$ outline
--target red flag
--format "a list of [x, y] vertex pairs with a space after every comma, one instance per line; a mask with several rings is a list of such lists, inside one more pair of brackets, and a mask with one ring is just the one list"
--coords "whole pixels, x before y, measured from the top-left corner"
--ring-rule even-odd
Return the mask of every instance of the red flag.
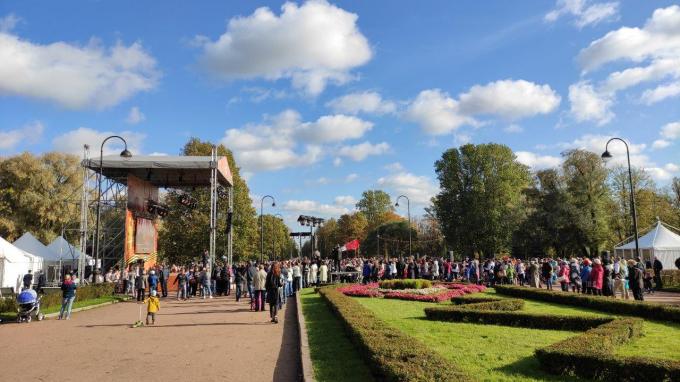
[[349, 242], [344, 245], [346, 251], [355, 250], [357, 250], [358, 249], [360, 244], [358, 239], [356, 239]]

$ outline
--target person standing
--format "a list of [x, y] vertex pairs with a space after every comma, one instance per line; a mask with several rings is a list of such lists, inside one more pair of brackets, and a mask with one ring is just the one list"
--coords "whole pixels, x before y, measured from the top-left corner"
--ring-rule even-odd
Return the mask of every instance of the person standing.
[[40, 269], [39, 273], [36, 291], [37, 291], [38, 294], [44, 294], [44, 290], [43, 290], [46, 285], [46, 276], [44, 271]]
[[168, 267], [165, 263], [162, 263], [159, 270], [160, 282], [160, 286], [162, 293], [162, 297], [165, 297], [164, 298], [168, 296], [168, 282], [170, 274], [170, 271]]
[[262, 264], [260, 264], [256, 273], [253, 279], [253, 288], [255, 293], [254, 304], [254, 311], [265, 311], [265, 294], [266, 288], [267, 274], [264, 270]]
[[[143, 302], [146, 304], [147, 308], [146, 325], [155, 325], [155, 318], [156, 314], [160, 309], [160, 301], [157, 295], [157, 290], [151, 290], [148, 298]], [[151, 318], [151, 323], [149, 322]]]
[[137, 301], [140, 302], [144, 300], [145, 296], [145, 292], [147, 285], [146, 272], [143, 270], [141, 270], [140, 274], [137, 275], [135, 279], [135, 288], [137, 292]]
[[593, 261], [593, 266], [589, 276], [589, 282], [592, 289], [593, 293], [598, 296], [602, 296], [603, 283], [604, 275], [604, 269], [599, 258], [595, 258]]
[[148, 282], [149, 290], [157, 290], [158, 284], [158, 277], [154, 269], [149, 270]]
[[281, 304], [279, 291], [282, 285], [281, 280], [281, 271], [279, 262], [275, 262], [272, 266], [270, 270], [266, 275], [265, 286], [267, 302], [269, 303], [270, 309], [270, 317], [272, 323], [278, 323], [277, 315], [280, 304]]
[[236, 270], [235, 276], [236, 295], [235, 295], [237, 303], [243, 295], [244, 289], [243, 287], [246, 280], [246, 272], [245, 267], [241, 264]]
[[293, 267], [293, 293], [295, 294], [301, 287], [301, 282], [302, 275], [299, 263], [297, 262], [296, 261]]
[[207, 295], [211, 300], [213, 297], [211, 287], [211, 273], [209, 269], [210, 268], [205, 268], [201, 271], [200, 278], [200, 279], [203, 290], [202, 298], [205, 299]]
[[663, 265], [659, 259], [655, 256], [654, 258], [653, 267], [654, 275], [655, 289], [658, 291], [662, 289], [663, 287], [662, 282], [661, 273], [663, 269]]
[[326, 263], [327, 262], [322, 262], [320, 267], [319, 270], [319, 282], [320, 284], [324, 284], [328, 283], [328, 267]]
[[255, 296], [254, 295], [254, 291], [253, 287], [254, 279], [258, 272], [258, 270], [254, 263], [255, 262], [250, 262], [250, 264], [247, 270], [246, 278], [247, 284], [247, 288], [250, 299], [253, 300]]
[[27, 274], [24, 275], [23, 278], [22, 282], [24, 290], [25, 289], [30, 289], [31, 285], [32, 285], [33, 277], [32, 270], [29, 269]]
[[643, 293], [644, 277], [644, 272], [637, 266], [637, 262], [631, 258], [628, 262], [628, 272], [629, 288], [630, 288], [635, 300], [644, 301]]
[[185, 300], [187, 297], [187, 288], [188, 278], [185, 272], [184, 268], [183, 267], [175, 279], [174, 284], [178, 284], [177, 297], [178, 302], [180, 299]]
[[59, 316], [58, 317], [59, 320], [65, 319], [68, 320], [70, 319], [73, 302], [75, 298], [77, 286], [72, 280], [70, 273], [64, 276], [64, 281], [61, 286], [62, 294], [62, 303]]

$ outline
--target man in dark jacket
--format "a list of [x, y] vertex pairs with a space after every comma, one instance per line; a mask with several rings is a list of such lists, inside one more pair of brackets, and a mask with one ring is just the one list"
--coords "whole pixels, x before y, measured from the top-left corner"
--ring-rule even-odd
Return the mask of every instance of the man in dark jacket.
[[26, 273], [23, 277], [23, 287], [26, 289], [30, 288], [31, 284], [32, 284], [33, 278], [32, 272], [29, 268], [27, 275]]
[[165, 263], [162, 263], [159, 269], [160, 286], [162, 293], [162, 297], [165, 297], [164, 298], [168, 296], [168, 283], [170, 272], [169, 268], [168, 267]]
[[255, 266], [254, 262], [250, 262], [250, 265], [247, 270], [247, 287], [250, 299], [253, 300], [254, 298], [253, 281], [258, 271], [256, 266]]
[[43, 288], [46, 286], [46, 276], [44, 271], [40, 269], [39, 273], [37, 286], [36, 290], [39, 294], [43, 294], [44, 292]]
[[662, 289], [663, 288], [661, 276], [661, 272], [663, 269], [663, 265], [660, 260], [656, 257], [654, 257], [653, 269], [654, 275], [655, 288], [657, 291]]
[[636, 265], [638, 264], [635, 260], [631, 259], [628, 262], [628, 274], [629, 286], [633, 294], [635, 300], [644, 300], [643, 294], [644, 280], [644, 272]]

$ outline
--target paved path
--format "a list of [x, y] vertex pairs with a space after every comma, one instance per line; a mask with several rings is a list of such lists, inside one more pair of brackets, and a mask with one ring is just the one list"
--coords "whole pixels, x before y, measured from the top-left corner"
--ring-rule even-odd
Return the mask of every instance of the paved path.
[[652, 294], [645, 294], [644, 297], [645, 301], [653, 302], [658, 303], [663, 303], [678, 306], [680, 306], [680, 293], [668, 292], [660, 291], [656, 291]]
[[278, 325], [269, 323], [269, 312], [250, 312], [247, 298], [236, 304], [232, 296], [205, 300], [194, 299], [184, 302], [164, 299], [154, 327], [130, 328], [131, 324], [138, 319], [138, 305], [131, 301], [73, 314], [70, 321], [49, 320], [27, 324], [0, 324], [0, 337], [3, 349], [0, 356], [0, 368], [3, 380], [58, 381], [76, 380], [113, 381], [176, 381], [298, 381], [300, 374], [294, 299], [290, 299]]

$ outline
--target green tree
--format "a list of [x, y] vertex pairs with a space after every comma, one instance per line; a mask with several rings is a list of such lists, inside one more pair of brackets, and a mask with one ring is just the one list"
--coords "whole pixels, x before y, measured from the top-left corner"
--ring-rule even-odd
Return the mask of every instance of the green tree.
[[599, 155], [583, 150], [571, 150], [563, 153], [564, 159], [562, 169], [570, 204], [574, 207], [574, 221], [580, 232], [579, 237], [579, 245], [582, 256], [592, 256], [598, 254], [600, 250], [605, 248], [608, 242], [610, 232], [607, 208], [612, 204], [607, 183], [608, 171], [604, 166]]
[[[180, 263], [184, 262], [199, 255], [209, 244], [209, 211], [210, 199], [208, 187], [199, 189], [169, 190], [163, 200], [170, 208], [169, 214], [162, 223], [159, 235], [159, 253], [170, 261]], [[235, 261], [259, 258], [259, 239], [257, 215], [249, 194], [249, 189], [245, 181], [240, 175], [240, 170], [236, 163], [230, 150], [220, 144], [217, 148], [218, 156], [226, 156], [232, 173], [234, 185], [233, 214], [232, 224], [233, 236], [233, 255]], [[216, 250], [216, 257], [226, 256], [227, 252], [226, 217], [228, 210], [228, 202], [221, 198], [218, 202], [218, 218]], [[195, 138], [191, 138], [182, 149], [181, 155], [206, 156], [211, 155], [212, 143]], [[179, 204], [178, 200], [180, 193], [188, 193], [197, 200], [198, 206], [194, 209], [189, 209]]]
[[381, 190], [367, 190], [362, 193], [362, 197], [356, 204], [357, 209], [366, 217], [369, 229], [373, 229], [388, 221], [390, 214], [395, 212], [395, 208], [388, 193]]
[[492, 256], [500, 251], [509, 249], [513, 230], [521, 221], [522, 191], [530, 185], [530, 176], [528, 168], [517, 161], [511, 149], [506, 146], [492, 143], [476, 145], [470, 144], [447, 150], [435, 164], [435, 169], [440, 185], [440, 193], [433, 199], [433, 210], [440, 224], [448, 245], [459, 253], [469, 255], [479, 252], [487, 256]]
[[[407, 221], [402, 220], [400, 221], [394, 221], [384, 224], [379, 227], [368, 232], [365, 240], [362, 244], [362, 252], [372, 256], [376, 256], [383, 257], [387, 256], [392, 257], [399, 257], [408, 256], [409, 225]], [[412, 241], [417, 244], [418, 236], [418, 232], [411, 226]], [[380, 253], [376, 252], [377, 248], [378, 234], [380, 235]], [[415, 256], [417, 252], [415, 245], [412, 249], [412, 254]]]
[[343, 214], [338, 220], [338, 237], [341, 245], [355, 239], [363, 240], [366, 236], [368, 226], [368, 222], [365, 216], [362, 212], [356, 212], [352, 214]]
[[291, 238], [289, 229], [282, 219], [271, 215], [263, 215], [264, 227], [264, 253], [266, 259], [288, 259], [295, 251], [295, 243]]
[[83, 176], [82, 168], [76, 156], [53, 152], [37, 156], [27, 152], [0, 160], [0, 235], [8, 240], [12, 241], [28, 231], [44, 242], [50, 242], [64, 230], [68, 239], [76, 239], [78, 235], [77, 229], [80, 218], [79, 202], [81, 195]]
[[339, 234], [339, 227], [338, 222], [335, 218], [331, 218], [325, 222], [323, 226], [317, 229], [316, 234], [317, 242], [317, 246], [323, 257], [327, 257], [330, 256], [331, 252], [335, 247], [336, 245], [340, 245], [344, 244], [341, 240]]

